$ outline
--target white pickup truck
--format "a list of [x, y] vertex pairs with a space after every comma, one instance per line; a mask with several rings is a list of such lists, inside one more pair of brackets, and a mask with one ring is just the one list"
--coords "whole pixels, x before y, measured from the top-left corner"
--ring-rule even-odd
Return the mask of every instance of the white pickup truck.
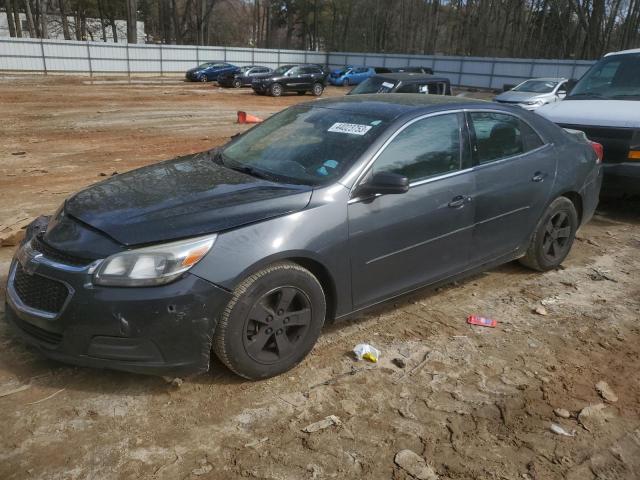
[[604, 148], [604, 175], [603, 192], [610, 195], [625, 194], [640, 194], [640, 48], [607, 54], [588, 71], [577, 83], [563, 101], [540, 107], [537, 112], [563, 127], [583, 131], [592, 140], [602, 144]]

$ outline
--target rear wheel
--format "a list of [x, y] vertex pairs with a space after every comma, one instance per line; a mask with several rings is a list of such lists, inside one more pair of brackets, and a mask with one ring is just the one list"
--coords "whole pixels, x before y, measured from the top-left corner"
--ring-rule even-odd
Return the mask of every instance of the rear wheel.
[[270, 89], [270, 94], [275, 97], [278, 97], [282, 95], [283, 91], [283, 89], [281, 85], [276, 83], [272, 85]]
[[241, 80], [237, 79], [234, 79], [232, 84], [234, 88], [239, 88], [243, 85], [242, 84]]
[[320, 83], [316, 83], [313, 85], [312, 92], [314, 96], [321, 96], [324, 90], [324, 86]]
[[323, 290], [319, 282], [309, 271], [294, 263], [282, 262], [270, 266], [248, 277], [235, 290], [232, 298], [225, 309], [214, 333], [213, 346], [214, 352], [227, 367], [237, 374], [249, 379], [267, 378], [287, 371], [300, 362], [314, 346], [323, 326], [326, 313], [326, 303]]
[[541, 271], [547, 271], [558, 267], [566, 258], [574, 241], [578, 225], [578, 216], [574, 205], [567, 197], [559, 197], [551, 203], [540, 220], [532, 237], [526, 254], [519, 262], [530, 268]]

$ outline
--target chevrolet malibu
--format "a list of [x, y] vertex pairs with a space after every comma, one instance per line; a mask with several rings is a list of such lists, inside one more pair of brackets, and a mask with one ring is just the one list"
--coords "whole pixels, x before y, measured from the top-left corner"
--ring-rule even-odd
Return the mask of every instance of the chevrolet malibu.
[[290, 107], [232, 140], [221, 148], [156, 164], [113, 177], [71, 196], [50, 219], [42, 218], [32, 224], [11, 265], [8, 280], [6, 318], [25, 341], [36, 346], [45, 356], [74, 364], [156, 374], [181, 375], [208, 370], [212, 352], [235, 373], [253, 380], [280, 374], [298, 364], [314, 346], [324, 324], [421, 287], [447, 282], [515, 259], [540, 272], [558, 267], [568, 254], [578, 228], [590, 219], [596, 206], [601, 180], [601, 165], [594, 146], [582, 135], [569, 134], [546, 119], [517, 108], [469, 99], [406, 94], [402, 95], [358, 95]]

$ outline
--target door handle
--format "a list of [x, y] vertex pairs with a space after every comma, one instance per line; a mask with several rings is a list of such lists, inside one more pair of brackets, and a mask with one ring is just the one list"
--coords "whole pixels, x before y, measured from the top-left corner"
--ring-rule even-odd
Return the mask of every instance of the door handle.
[[546, 176], [547, 175], [542, 172], [536, 172], [532, 178], [531, 180], [534, 182], [540, 182], [544, 181], [544, 180]]
[[447, 204], [451, 208], [459, 208], [463, 207], [466, 203], [471, 201], [471, 197], [464, 196], [460, 195], [459, 195], [455, 197]]

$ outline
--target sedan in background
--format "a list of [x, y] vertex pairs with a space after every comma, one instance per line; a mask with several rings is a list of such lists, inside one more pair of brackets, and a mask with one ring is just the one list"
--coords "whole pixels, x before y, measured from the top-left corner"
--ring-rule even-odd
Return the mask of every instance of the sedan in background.
[[535, 110], [544, 105], [562, 100], [566, 97], [568, 86], [568, 79], [564, 78], [540, 78], [527, 80], [518, 85], [512, 89], [502, 93], [494, 98], [495, 102], [507, 104], [516, 105], [527, 110]]
[[327, 75], [320, 66], [313, 64], [307, 64], [305, 65], [284, 65], [274, 70], [272, 74], [266, 77], [253, 80], [252, 87], [255, 93], [261, 95], [267, 94], [275, 97], [279, 97], [286, 92], [295, 92], [302, 96], [307, 92], [311, 92], [315, 96], [321, 96], [327, 82]]
[[345, 86], [356, 85], [362, 82], [368, 78], [376, 74], [375, 68], [369, 67], [361, 67], [353, 66], [338, 70], [334, 70], [329, 77], [329, 83], [336, 86]]
[[232, 64], [224, 62], [208, 62], [200, 65], [187, 71], [185, 75], [186, 80], [191, 81], [209, 82], [217, 80], [218, 76], [225, 73], [235, 72], [239, 70], [239, 68]]
[[435, 77], [431, 75], [407, 73], [392, 73], [388, 74], [378, 74], [369, 78], [350, 91], [347, 95], [353, 95], [377, 93], [416, 93], [434, 95], [451, 95], [451, 88], [449, 79], [442, 77]]
[[112, 177], [69, 197], [50, 220], [41, 218], [31, 225], [9, 268], [5, 317], [23, 339], [49, 357], [73, 364], [176, 376], [208, 370], [213, 354], [234, 373], [253, 380], [284, 373], [303, 360], [315, 344], [325, 324], [422, 287], [455, 280], [516, 259], [532, 269], [543, 271], [558, 268], [570, 252], [577, 229], [591, 218], [597, 203], [601, 177], [599, 158], [584, 136], [571, 135], [542, 117], [517, 108], [465, 98], [417, 95], [352, 95], [293, 106], [273, 116], [218, 149], [155, 164]]
[[255, 79], [267, 77], [272, 73], [272, 69], [264, 66], [245, 66], [236, 71], [220, 74], [217, 80], [219, 86], [239, 88], [245, 86], [251, 86], [253, 80]]

